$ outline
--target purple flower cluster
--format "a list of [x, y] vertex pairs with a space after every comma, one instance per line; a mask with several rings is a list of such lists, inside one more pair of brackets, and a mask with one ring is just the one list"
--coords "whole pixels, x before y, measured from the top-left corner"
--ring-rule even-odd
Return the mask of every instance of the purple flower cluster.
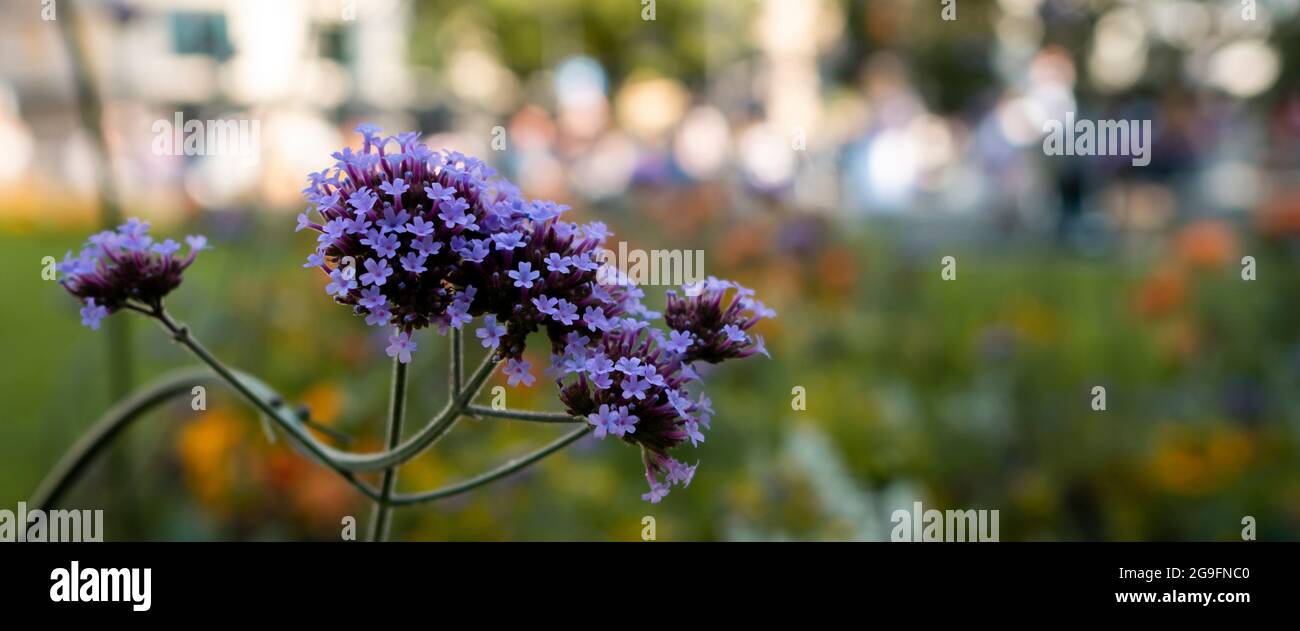
[[[687, 387], [701, 379], [692, 364], [767, 354], [762, 338], [749, 332], [761, 319], [776, 316], [741, 285], [715, 278], [684, 288], [685, 297], [669, 290], [665, 314], [667, 333], [649, 325], [660, 316], [641, 304], [645, 293], [601, 259], [609, 232], [600, 221], [581, 225], [560, 219], [567, 208], [549, 201], [529, 200], [482, 162], [456, 152], [433, 152], [412, 132], [382, 138], [377, 127], [361, 125], [362, 147], [333, 153], [334, 166], [310, 175], [304, 194], [313, 207], [298, 216], [298, 228], [318, 232], [317, 245], [304, 267], [317, 268], [327, 277], [326, 293], [374, 326], [391, 327], [386, 354], [407, 364], [418, 347], [414, 331], [434, 325], [441, 335], [482, 318], [474, 336], [502, 362], [509, 385], [531, 386], [536, 379], [523, 355], [529, 334], [543, 330], [550, 342], [551, 365], [546, 372], [556, 383], [569, 414], [588, 420], [597, 438], [615, 437], [641, 448], [649, 490], [642, 498], [657, 504], [674, 485], [689, 486], [697, 467], [676, 460], [667, 453], [686, 442], [702, 443], [714, 412], [708, 396]], [[203, 236], [188, 236], [188, 255], [178, 256], [182, 246], [171, 239], [154, 242], [147, 223], [133, 218], [118, 229], [95, 234], [75, 257], [70, 251], [59, 266], [61, 284], [82, 302], [82, 323], [96, 330], [104, 316], [125, 308], [162, 318], [162, 299], [176, 287], [207, 241]]]
[[[317, 246], [304, 267], [318, 267], [328, 278], [327, 293], [375, 326], [391, 326], [408, 335], [392, 347], [403, 362], [410, 358], [412, 331], [434, 325], [442, 334], [484, 315], [486, 326], [475, 331], [478, 339], [517, 369], [528, 334], [544, 328], [556, 349], [562, 348], [567, 335], [623, 316], [649, 313], [639, 304], [640, 295], [620, 287], [606, 288], [596, 283], [600, 248], [608, 234], [603, 223], [579, 225], [559, 219], [568, 208], [548, 201], [526, 201], [516, 188], [479, 160], [456, 152], [433, 152], [412, 132], [382, 138], [374, 126], [362, 125], [363, 146], [357, 153], [348, 148], [334, 154], [335, 166], [311, 175], [304, 194], [314, 207], [298, 216], [298, 229], [318, 231]], [[516, 379], [531, 383], [531, 374]]]
[[[743, 358], [758, 353], [770, 357], [761, 336], [751, 336], [746, 332], [762, 319], [775, 317], [776, 313], [755, 298], [752, 290], [735, 283], [710, 277], [706, 280], [684, 288], [685, 297], [679, 297], [675, 291], [669, 291], [664, 317], [675, 341], [678, 335], [693, 342], [683, 352], [687, 362], [698, 360], [714, 363], [731, 358]], [[730, 289], [736, 290], [726, 308], [722, 306], [724, 297]]]
[[195, 260], [197, 252], [208, 247], [204, 236], [187, 236], [189, 251], [185, 257], [177, 256], [182, 246], [170, 238], [158, 243], [149, 235], [150, 224], [133, 217], [115, 230], [106, 230], [91, 236], [81, 251], [75, 257], [70, 250], [57, 268], [61, 275], [60, 284], [84, 304], [80, 311], [83, 325], [98, 330], [102, 318], [123, 308], [134, 308], [147, 311], [160, 309], [162, 299], [181, 283], [183, 273]]
[[[550, 341], [551, 365], [547, 372], [556, 382], [568, 413], [587, 419], [598, 438], [613, 436], [642, 448], [650, 491], [642, 498], [658, 503], [673, 485], [689, 485], [697, 466], [676, 461], [667, 452], [686, 442], [696, 445], [704, 440], [713, 411], [707, 395], [687, 393], [687, 384], [701, 379], [691, 364], [766, 354], [762, 338], [748, 332], [760, 319], [776, 316], [742, 286], [715, 278], [685, 289], [686, 298], [669, 291], [666, 335], [648, 324], [660, 316], [642, 305], [643, 291], [603, 264], [600, 253], [610, 231], [600, 222], [578, 225], [559, 218], [567, 208], [548, 201], [529, 201], [484, 163], [455, 152], [435, 152], [419, 142], [416, 132], [381, 138], [376, 128], [362, 124], [363, 148], [334, 153], [335, 167], [313, 174], [304, 193], [315, 209], [299, 215], [297, 228], [318, 231], [317, 246], [304, 267], [317, 267], [330, 279], [325, 292], [373, 325], [394, 327], [386, 353], [407, 363], [416, 347], [412, 332], [433, 325], [442, 333], [483, 319], [474, 336], [504, 365], [509, 385], [531, 385], [535, 379], [523, 355], [528, 334], [544, 330]], [[730, 289], [736, 292], [724, 309], [723, 298]]]
[[[644, 321], [625, 317], [613, 326], [600, 330], [594, 339], [580, 333], [569, 334], [563, 353], [553, 355], [551, 371], [561, 388], [560, 398], [571, 414], [587, 417], [599, 437], [613, 435], [643, 448], [646, 479], [651, 489], [642, 498], [657, 504], [674, 485], [688, 486], [698, 465], [687, 465], [669, 456], [668, 451], [688, 441], [694, 446], [704, 441], [714, 411], [710, 399], [702, 392], [694, 399], [685, 386], [701, 379], [691, 364], [698, 359], [716, 363], [724, 359], [766, 353], [760, 336], [751, 340], [743, 332], [763, 317], [772, 317], [776, 314], [753, 299], [751, 291], [733, 283], [710, 278], [703, 288], [690, 288], [695, 297], [676, 301], [670, 291], [670, 306], [682, 311], [710, 314], [718, 309], [722, 293], [734, 287], [742, 304], [737, 311], [728, 308], [726, 317], [697, 318], [679, 330], [674, 326], [667, 336]], [[745, 339], [730, 333], [732, 327], [738, 327]], [[741, 318], [740, 310], [749, 311], [749, 316]]]

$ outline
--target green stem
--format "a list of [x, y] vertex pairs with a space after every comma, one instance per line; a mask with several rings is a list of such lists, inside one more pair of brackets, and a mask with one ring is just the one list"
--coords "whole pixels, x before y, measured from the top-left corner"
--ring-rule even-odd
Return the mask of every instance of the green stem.
[[582, 427], [564, 436], [550, 444], [524, 457], [510, 461], [494, 469], [463, 482], [440, 489], [418, 493], [393, 495], [389, 501], [392, 506], [403, 506], [428, 502], [464, 493], [510, 475], [562, 449], [590, 432], [591, 427]]
[[[389, 406], [387, 448], [392, 449], [399, 445], [404, 414], [407, 377], [407, 366], [395, 357]], [[387, 539], [391, 507], [387, 504], [396, 484], [397, 466], [384, 469], [378, 499], [373, 509], [369, 540], [374, 541], [382, 541]]]
[[60, 459], [36, 489], [29, 501], [33, 508], [47, 511], [56, 506], [64, 494], [81, 475], [89, 465], [134, 420], [150, 409], [178, 395], [189, 393], [193, 387], [202, 383], [217, 381], [209, 370], [196, 368], [179, 372], [163, 378], [115, 404], [95, 421]]
[[[179, 371], [146, 385], [130, 397], [119, 402], [102, 415], [63, 456], [34, 492], [29, 504], [44, 511], [53, 509], [99, 454], [136, 419], [173, 397], [188, 394], [194, 386], [207, 382], [235, 384], [214, 374], [209, 368], [194, 368]], [[466, 481], [442, 488], [418, 493], [393, 495], [385, 503], [390, 506], [406, 506], [459, 495], [516, 472], [567, 446], [590, 430], [584, 427], [528, 455]], [[265, 391], [260, 396], [272, 401], [282, 398], [252, 376], [232, 371], [242, 383], [249, 384], [251, 389]], [[344, 472], [338, 473], [370, 500], [380, 501], [380, 493]], [[283, 428], [288, 421], [284, 415], [277, 414], [271, 418]]]
[[504, 409], [497, 409], [471, 404], [466, 407], [466, 412], [476, 416], [543, 423], [557, 423], [561, 424], [586, 422], [581, 418], [565, 413], [558, 413], [535, 411]]
[[[404, 408], [406, 381], [405, 365], [398, 363], [394, 369], [393, 397], [390, 401], [389, 450], [373, 454], [354, 454], [337, 451], [317, 441], [291, 412], [281, 396], [256, 378], [227, 367], [196, 340], [186, 327], [176, 322], [159, 306], [150, 311], [140, 310], [157, 319], [175, 340], [201, 359], [214, 373], [295, 439], [294, 445], [304, 448], [309, 456], [332, 469], [364, 495], [383, 507], [400, 506], [431, 501], [464, 493], [519, 471], [572, 443], [591, 430], [585, 426], [534, 452], [465, 481], [445, 488], [410, 494], [394, 494], [395, 468], [433, 443], [463, 414], [473, 414], [478, 408], [469, 404], [477, 395], [496, 365], [491, 356], [485, 358], [461, 391], [431, 423], [410, 439], [393, 449], [400, 437]], [[213, 377], [188, 371], [156, 382], [117, 404], [102, 416], [59, 461], [33, 495], [32, 504], [45, 509], [52, 507], [99, 453], [135, 419], [168, 398], [189, 391], [196, 383]], [[370, 467], [385, 470], [382, 488], [376, 491], [355, 477], [354, 472], [334, 459], [333, 454], [339, 454]], [[523, 411], [486, 410], [497, 415], [510, 412], [516, 418], [545, 419], [549, 422], [561, 422], [555, 413], [536, 413], [536, 417]], [[386, 510], [380, 510], [372, 524], [372, 538], [382, 538], [388, 518]], [[568, 422], [582, 422], [578, 418], [570, 417]]]
[[161, 308], [156, 308], [154, 316], [172, 335], [174, 340], [183, 345], [198, 357], [248, 401], [268, 416], [301, 442], [318, 460], [335, 470], [355, 487], [364, 492], [368, 492], [368, 488], [361, 484], [350, 471], [336, 465], [323, 450], [321, 444], [282, 410], [271, 404], [269, 400], [253, 392], [246, 379], [242, 379], [215, 357], [192, 336], [187, 327], [178, 324]]
[[463, 387], [463, 362], [464, 358], [463, 351], [461, 333], [460, 329], [452, 329], [451, 334], [451, 362], [450, 373], [451, 395], [453, 398], [460, 394]]
[[340, 468], [356, 472], [380, 470], [406, 461], [418, 455], [430, 447], [455, 424], [470, 401], [475, 398], [488, 378], [494, 371], [497, 364], [489, 355], [480, 365], [466, 383], [464, 388], [429, 424], [395, 448], [387, 451], [369, 454], [359, 454], [341, 451], [322, 445], [323, 449]]
[[478, 367], [460, 394], [456, 397], [422, 429], [395, 448], [384, 451], [364, 454], [339, 450], [323, 443], [308, 432], [295, 420], [272, 412], [270, 404], [251, 390], [248, 383], [238, 377], [197, 341], [187, 328], [173, 321], [165, 311], [160, 308], [151, 313], [172, 335], [175, 340], [184, 346], [210, 367], [253, 405], [269, 415], [314, 457], [342, 474], [349, 480], [353, 480], [353, 473], [383, 470], [404, 463], [430, 447], [455, 423], [470, 400], [474, 398], [497, 366], [490, 356]]

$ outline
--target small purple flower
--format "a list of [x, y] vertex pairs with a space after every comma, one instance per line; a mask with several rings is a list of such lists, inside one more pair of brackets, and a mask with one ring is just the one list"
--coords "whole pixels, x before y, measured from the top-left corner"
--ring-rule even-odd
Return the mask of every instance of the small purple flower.
[[166, 239], [164, 242], [155, 244], [151, 247], [151, 250], [165, 256], [169, 256], [180, 250], [181, 246], [178, 243], [171, 239]]
[[443, 187], [440, 183], [434, 182], [425, 187], [424, 191], [429, 199], [435, 202], [448, 201], [453, 200], [455, 193], [455, 189], [450, 187]]
[[340, 298], [344, 297], [353, 289], [357, 288], [357, 282], [348, 276], [344, 270], [340, 269], [335, 269], [330, 272], [329, 277], [332, 281], [325, 287], [327, 294]]
[[549, 271], [563, 274], [568, 272], [571, 262], [571, 257], [563, 256], [555, 252], [551, 252], [544, 261]]
[[504, 372], [508, 375], [508, 385], [514, 386], [521, 382], [527, 387], [532, 385], [536, 378], [529, 371], [531, 367], [531, 363], [523, 359], [515, 359], [511, 358], [507, 362]]
[[699, 427], [699, 423], [693, 420], [687, 420], [683, 425], [683, 430], [692, 443], [692, 446], [698, 446], [698, 443], [704, 442], [705, 438]]
[[457, 199], [443, 201], [438, 204], [440, 211], [437, 217], [443, 219], [447, 228], [452, 228], [458, 225], [465, 225], [473, 221], [472, 217], [467, 218], [465, 212], [469, 207], [468, 203], [463, 200]]
[[511, 232], [492, 234], [492, 238], [497, 247], [498, 251], [507, 251], [525, 246], [522, 235], [519, 232]]
[[360, 278], [361, 282], [368, 285], [382, 286], [386, 283], [387, 279], [393, 272], [385, 259], [365, 259], [364, 264], [366, 271]]
[[619, 406], [616, 421], [610, 428], [610, 432], [621, 437], [627, 434], [635, 433], [636, 429], [636, 424], [639, 420], [638, 416], [630, 414], [627, 406]]
[[98, 330], [100, 327], [100, 321], [108, 315], [108, 310], [101, 305], [97, 305], [94, 298], [88, 298], [86, 304], [80, 309], [81, 323], [93, 330]]
[[775, 310], [768, 308], [765, 304], [758, 300], [751, 297], [743, 297], [740, 301], [741, 306], [751, 311], [754, 316], [761, 319], [768, 319], [775, 318], [777, 314]]
[[640, 374], [641, 368], [641, 359], [638, 357], [623, 357], [618, 359], [614, 369], [628, 375], [636, 375]]
[[593, 375], [600, 375], [607, 374], [613, 371], [614, 367], [613, 362], [602, 353], [594, 355], [587, 360], [585, 370]]
[[606, 224], [602, 222], [596, 221], [583, 226], [584, 234], [586, 238], [596, 240], [602, 242], [613, 234], [607, 228]]
[[[592, 413], [587, 416], [594, 429], [595, 438], [602, 439], [608, 434], [622, 435], [617, 433], [616, 428], [620, 420], [620, 410], [612, 410], [608, 404], [602, 404], [597, 412]], [[621, 410], [626, 411], [625, 407]]]
[[394, 198], [397, 198], [410, 189], [409, 186], [401, 178], [397, 178], [389, 182], [384, 182], [379, 185], [379, 189], [388, 194]]
[[731, 342], [744, 342], [748, 340], [747, 336], [741, 328], [731, 324], [722, 326], [722, 331], [726, 336], [727, 340]]
[[192, 254], [204, 250], [209, 249], [208, 240], [204, 235], [187, 235], [185, 238], [187, 244], [190, 246]]
[[400, 245], [400, 240], [393, 234], [381, 234], [374, 240], [373, 247], [374, 251], [380, 256], [386, 259], [395, 256]]
[[360, 297], [358, 304], [364, 308], [372, 311], [377, 308], [387, 304], [387, 300], [378, 286], [370, 286], [361, 290]]
[[712, 407], [712, 403], [705, 393], [701, 392], [695, 407], [699, 414], [699, 421], [706, 429], [710, 427], [710, 419], [715, 413]]
[[360, 214], [355, 217], [347, 221], [345, 226], [347, 234], [366, 234], [371, 228], [373, 224], [368, 220], [364, 214]]
[[676, 389], [668, 389], [667, 394], [670, 403], [681, 418], [690, 418], [689, 413], [692, 404], [688, 397], [682, 394]]
[[691, 333], [689, 331], [683, 332], [675, 330], [670, 330], [668, 339], [664, 344], [664, 348], [670, 352], [679, 354], [684, 352], [690, 347], [693, 342]]
[[556, 320], [567, 326], [571, 325], [578, 319], [577, 306], [571, 303], [566, 300], [560, 299], [555, 310], [551, 315]]
[[469, 307], [469, 303], [461, 300], [457, 300], [452, 303], [447, 311], [450, 326], [458, 330], [462, 328], [464, 324], [469, 323], [472, 319], [468, 312]]
[[425, 255], [414, 252], [409, 252], [399, 259], [402, 268], [409, 272], [419, 274], [428, 270], [424, 265], [427, 258]]
[[688, 487], [692, 480], [699, 463], [689, 466], [670, 458], [667, 464], [667, 472], [666, 479], [669, 484], [679, 484], [684, 487]]
[[701, 378], [692, 365], [688, 362], [682, 364], [681, 371], [682, 377], [688, 381], [701, 381]]
[[652, 386], [662, 388], [667, 387], [667, 383], [662, 375], [658, 373], [658, 370], [654, 364], [647, 364], [642, 371], [642, 377]]
[[590, 375], [590, 380], [594, 387], [599, 390], [608, 390], [613, 384], [612, 376], [608, 373], [598, 373]]
[[372, 326], [386, 326], [391, 320], [391, 312], [382, 304], [369, 310], [365, 320], [366, 324]]
[[147, 234], [151, 224], [132, 217], [127, 223], [117, 229], [120, 237], [117, 241], [118, 246], [128, 251], [137, 252], [146, 251], [154, 239]]
[[318, 242], [332, 244], [336, 242], [344, 236], [348, 223], [347, 221], [341, 218], [336, 218], [326, 223], [323, 227], [323, 234], [318, 238]]
[[367, 213], [371, 211], [378, 198], [369, 188], [361, 188], [350, 194], [347, 203], [360, 213]]
[[368, 144], [373, 144], [378, 142], [378, 135], [381, 130], [378, 126], [370, 123], [360, 123], [354, 130], [355, 132], [360, 133]]
[[417, 343], [413, 340], [411, 332], [400, 331], [388, 338], [390, 343], [386, 350], [386, 354], [390, 357], [396, 357], [400, 363], [409, 363], [411, 358], [411, 353], [417, 349]]
[[312, 253], [308, 255], [307, 263], [302, 266], [305, 268], [318, 267], [324, 264], [325, 262], [324, 256], [318, 251]]
[[670, 486], [664, 483], [655, 482], [651, 486], [650, 492], [643, 494], [641, 498], [654, 504], [658, 503], [669, 494]]
[[606, 316], [603, 310], [596, 306], [592, 305], [587, 307], [582, 319], [587, 325], [589, 330], [593, 332], [600, 330], [607, 330], [608, 324]]
[[552, 315], [556, 313], [556, 305], [560, 302], [559, 299], [549, 298], [544, 294], [532, 299], [532, 303], [537, 309], [539, 313], [546, 315]]
[[327, 210], [331, 209], [338, 204], [340, 197], [339, 192], [334, 192], [327, 195], [319, 195], [313, 200], [317, 207], [316, 210], [322, 213]]
[[540, 277], [540, 272], [532, 271], [531, 263], [527, 262], [520, 262], [517, 267], [517, 271], [512, 270], [508, 272], [508, 276], [516, 282], [512, 284], [516, 287], [527, 289], [533, 287], [533, 282]]
[[297, 224], [294, 232], [299, 232], [306, 228], [313, 227], [315, 224], [309, 220], [308, 216], [305, 212], [299, 214], [297, 217]]
[[442, 242], [436, 241], [430, 236], [425, 236], [414, 241], [413, 245], [416, 251], [427, 256], [434, 256], [439, 252], [442, 246]]
[[590, 255], [578, 255], [570, 257], [570, 263], [579, 270], [584, 272], [597, 271], [601, 265], [593, 259], [592, 259]]
[[634, 398], [638, 400], [643, 400], [646, 398], [645, 391], [651, 387], [649, 383], [640, 379], [637, 375], [629, 375], [621, 383], [621, 388], [623, 391], [623, 398], [626, 399]]
[[410, 219], [410, 215], [404, 210], [400, 210], [395, 213], [393, 207], [387, 205], [383, 212], [383, 216], [379, 223], [382, 232], [402, 233], [406, 230], [405, 226], [406, 222]]
[[501, 336], [505, 335], [507, 331], [506, 327], [497, 323], [496, 316], [492, 314], [489, 314], [484, 317], [484, 327], [481, 327], [476, 330], [476, 336], [482, 340], [482, 345], [486, 348], [495, 348], [499, 345]]
[[405, 225], [405, 230], [409, 233], [417, 237], [423, 237], [431, 235], [435, 232], [436, 226], [433, 222], [428, 222], [421, 216], [416, 215], [411, 221]]
[[466, 247], [459, 252], [466, 261], [477, 263], [481, 263], [490, 254], [490, 250], [482, 239], [473, 239], [467, 243]]

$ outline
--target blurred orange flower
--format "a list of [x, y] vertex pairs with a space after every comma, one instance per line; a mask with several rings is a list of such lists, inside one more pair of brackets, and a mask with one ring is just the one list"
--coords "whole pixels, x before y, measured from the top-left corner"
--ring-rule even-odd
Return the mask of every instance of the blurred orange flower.
[[314, 385], [302, 395], [302, 402], [309, 408], [312, 420], [325, 424], [331, 424], [338, 418], [343, 406], [343, 393], [336, 382], [322, 382]]
[[1260, 233], [1268, 237], [1282, 237], [1300, 234], [1300, 195], [1293, 194], [1279, 197], [1262, 206], [1255, 216], [1255, 226]]
[[231, 457], [242, 441], [243, 426], [237, 418], [222, 409], [211, 409], [202, 414], [199, 419], [183, 426], [177, 438], [177, 448], [185, 474], [186, 481], [200, 502], [211, 508], [219, 508], [232, 483], [231, 469], [235, 465]]
[[1180, 260], [1194, 268], [1209, 269], [1218, 269], [1226, 265], [1236, 251], [1236, 239], [1231, 229], [1224, 222], [1207, 220], [1194, 222], [1184, 227], [1177, 237], [1177, 249]]
[[1171, 266], [1165, 266], [1157, 270], [1142, 283], [1137, 292], [1135, 299], [1135, 305], [1138, 311], [1144, 315], [1151, 316], [1164, 315], [1174, 310], [1184, 302], [1186, 295], [1186, 281], [1184, 272], [1179, 268]]

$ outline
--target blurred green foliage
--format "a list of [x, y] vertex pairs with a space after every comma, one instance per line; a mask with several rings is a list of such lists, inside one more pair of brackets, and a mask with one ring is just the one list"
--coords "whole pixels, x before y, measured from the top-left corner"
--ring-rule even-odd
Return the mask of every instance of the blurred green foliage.
[[[1245, 514], [1257, 517], [1261, 538], [1293, 538], [1300, 529], [1300, 470], [1296, 466], [1296, 388], [1300, 359], [1290, 307], [1298, 282], [1291, 250], [1249, 236], [1250, 251], [1259, 253], [1259, 281], [1241, 281], [1235, 260], [1200, 266], [1183, 261], [1175, 240], [1143, 257], [1084, 258], [1047, 249], [952, 246], [951, 252], [909, 247], [887, 228], [850, 230], [820, 224], [816, 248], [794, 256], [771, 247], [744, 259], [730, 257], [726, 240], [705, 243], [718, 274], [738, 276], [781, 313], [766, 332], [774, 358], [739, 362], [705, 376], [719, 415], [707, 442], [683, 459], [703, 462], [694, 483], [657, 506], [644, 503], [638, 454], [621, 443], [585, 441], [523, 474], [467, 496], [399, 511], [394, 538], [467, 539], [639, 539], [644, 515], [656, 516], [659, 539], [888, 538], [890, 512], [920, 499], [930, 507], [1000, 509], [1002, 539], [1233, 539]], [[368, 515], [365, 505], [341, 482], [265, 437], [254, 415], [227, 392], [209, 392], [209, 411], [196, 414], [181, 400], [142, 423], [115, 449], [127, 467], [96, 467], [69, 500], [70, 505], [107, 508], [108, 538], [336, 538], [343, 515]], [[215, 243], [169, 304], [227, 362], [261, 375], [292, 399], [309, 401], [318, 416], [361, 438], [355, 448], [377, 447], [388, 373], [380, 339], [324, 297], [322, 280], [299, 266], [297, 253], [310, 245], [277, 223], [221, 216], [203, 226]], [[107, 407], [102, 335], [79, 326], [72, 301], [55, 285], [33, 271], [5, 275], [3, 394], [0, 506], [21, 501], [82, 428]], [[551, 439], [555, 428], [465, 420], [443, 443], [402, 470], [400, 488], [415, 490], [459, 480]], [[445, 395], [444, 341], [426, 331], [412, 374], [411, 426], [433, 413]], [[150, 324], [135, 317], [141, 375], [193, 363]], [[1, 246], [19, 263], [62, 252], [80, 238], [67, 233], [5, 234]], [[552, 386], [541, 380], [536, 388], [508, 390], [511, 407], [556, 409]], [[620, 234], [653, 234], [651, 222], [622, 216]], [[958, 260], [956, 281], [941, 280], [938, 260], [948, 253]], [[1107, 410], [1089, 408], [1094, 385], [1107, 387]], [[795, 386], [806, 389], [807, 410], [792, 410]], [[1181, 290], [1163, 287], [1172, 264]]]

